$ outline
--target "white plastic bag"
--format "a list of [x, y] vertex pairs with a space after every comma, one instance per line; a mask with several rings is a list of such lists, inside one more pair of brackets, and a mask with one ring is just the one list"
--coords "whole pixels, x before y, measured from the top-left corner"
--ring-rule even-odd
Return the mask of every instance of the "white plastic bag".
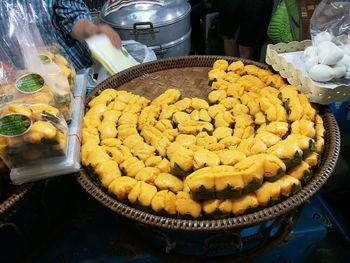
[[156, 60], [157, 58], [154, 51], [146, 46], [140, 43], [133, 40], [130, 40], [126, 41], [122, 41], [122, 44], [127, 51], [140, 63], [144, 63]]
[[340, 0], [322, 0], [319, 4], [314, 11], [312, 17], [310, 21], [310, 32], [313, 42], [321, 40], [319, 36], [317, 40], [316, 38], [319, 33], [325, 32], [329, 33], [333, 37], [339, 37], [343, 35], [350, 35], [350, 1], [348, 0], [338, 1]]
[[322, 82], [334, 81], [343, 84], [349, 84], [350, 74], [350, 1], [328, 0], [323, 0], [316, 8], [310, 21], [310, 30], [312, 41], [312, 45], [305, 50], [303, 58], [304, 58], [305, 65], [310, 77], [315, 81]]
[[31, 182], [66, 174], [72, 174], [78, 172], [80, 168], [80, 157], [81, 137], [82, 121], [84, 113], [85, 96], [88, 76], [87, 78], [88, 71], [77, 73], [76, 82], [77, 84], [74, 93], [74, 98], [72, 120], [69, 126], [67, 142], [67, 147], [66, 156], [52, 158], [45, 160], [38, 160], [35, 165], [28, 167], [19, 167], [11, 170], [10, 178], [13, 184], [19, 185], [23, 183]]
[[[30, 89], [22, 85], [21, 89], [17, 89], [16, 95], [23, 97], [27, 97], [32, 99], [35, 94], [40, 99], [36, 103], [45, 103], [58, 108], [67, 121], [71, 119], [72, 98], [72, 89], [74, 85], [75, 70], [64, 56], [62, 56], [61, 49], [58, 44], [50, 41], [54, 39], [53, 35], [43, 34], [40, 31], [35, 18], [39, 14], [33, 7], [31, 2], [24, 3], [16, 1], [9, 3], [4, 1], [0, 2], [1, 10], [5, 10], [8, 16], [4, 18], [4, 26], [9, 29], [2, 35], [3, 41], [3, 45], [7, 51], [11, 51], [11, 59], [17, 70], [18, 77], [14, 83], [20, 83], [24, 82], [29, 85]], [[42, 79], [41, 85], [32, 86], [34, 73]], [[39, 97], [41, 87], [50, 93], [50, 100], [43, 96]]]
[[[157, 58], [154, 51], [150, 48], [145, 45], [142, 44], [133, 40], [130, 40], [126, 41], [122, 41], [122, 45], [135, 60], [140, 63], [144, 63], [152, 61], [157, 60]], [[99, 72], [97, 82], [99, 83], [111, 76], [104, 67], [101, 67], [100, 71]]]

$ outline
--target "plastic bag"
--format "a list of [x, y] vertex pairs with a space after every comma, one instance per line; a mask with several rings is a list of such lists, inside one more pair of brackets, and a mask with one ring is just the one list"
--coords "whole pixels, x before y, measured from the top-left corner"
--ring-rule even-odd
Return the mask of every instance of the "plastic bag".
[[33, 103], [41, 103], [51, 105], [59, 109], [67, 121], [71, 118], [72, 97], [72, 93], [71, 89], [74, 84], [75, 72], [67, 59], [62, 56], [62, 50], [56, 43], [52, 44], [54, 37], [45, 34], [46, 44], [43, 37], [36, 24], [36, 14], [30, 3], [10, 3], [2, 2], [2, 10], [6, 10], [7, 14], [6, 19], [7, 26], [9, 29], [3, 37], [8, 49], [12, 49], [12, 53], [16, 53], [13, 59], [13, 64], [19, 69], [16, 73], [17, 77], [13, 83], [15, 97], [21, 97], [26, 103], [28, 99]]
[[[72, 64], [69, 60], [66, 55], [60, 47], [55, 43], [50, 43], [52, 44], [47, 44], [42, 48], [38, 50], [39, 57], [43, 64], [46, 65], [48, 70], [51, 71], [53, 75], [57, 75], [57, 85], [61, 85], [64, 83], [63, 89], [66, 89], [66, 81], [67, 79], [72, 93], [75, 87], [76, 77], [76, 72]], [[61, 81], [60, 78], [65, 78]]]
[[129, 40], [127, 41], [122, 41], [122, 44], [123, 46], [135, 59], [137, 61], [140, 63], [144, 63], [156, 60], [157, 58], [154, 51], [150, 48], [147, 47], [147, 46], [133, 40]]
[[4, 50], [3, 50], [0, 45], [0, 105], [1, 105], [13, 99], [8, 97], [9, 92], [9, 88], [7, 85], [11, 80], [10, 81], [10, 77], [12, 74], [13, 66], [10, 59], [9, 58]]
[[[20, 70], [16, 68], [8, 57], [6, 53], [0, 48], [0, 59], [1, 63], [0, 70], [2, 76], [0, 79], [0, 107], [9, 102], [15, 103], [26, 104], [38, 104], [55, 105], [55, 95], [53, 91], [49, 86], [45, 85], [45, 82], [41, 74], [36, 73], [32, 73], [27, 70]], [[6, 63], [2, 62], [6, 60]]]
[[15, 56], [8, 56], [5, 49], [0, 49], [1, 72], [0, 83], [1, 94], [0, 107], [0, 157], [10, 169], [21, 167], [35, 166], [37, 161], [60, 156], [65, 156], [67, 149], [67, 124], [63, 116], [68, 117], [70, 113], [71, 93], [68, 79], [62, 75], [59, 66], [43, 62], [39, 49], [42, 50], [45, 46], [38, 29], [35, 24], [30, 12], [25, 13], [22, 5], [13, 5], [2, 2], [1, 5], [6, 5], [7, 15], [5, 22], [10, 30], [4, 34], [2, 44], [6, 44], [8, 48], [12, 48]]
[[[157, 58], [154, 51], [150, 48], [145, 45], [142, 44], [133, 40], [130, 40], [126, 41], [122, 41], [122, 45], [135, 60], [140, 63], [144, 63], [152, 61], [157, 60]], [[111, 76], [104, 67], [101, 67], [100, 72], [99, 70], [97, 82], [99, 83]]]
[[67, 125], [64, 119], [60, 114], [58, 109], [48, 105], [40, 104], [22, 104], [14, 101], [2, 105], [0, 112], [0, 156], [9, 168], [13, 168], [23, 166], [34, 165], [37, 160], [58, 156], [64, 156], [66, 153], [67, 139]]
[[319, 33], [326, 32], [332, 36], [336, 38], [343, 35], [348, 36], [350, 33], [350, 1], [328, 0], [322, 0], [319, 4], [315, 9], [311, 18], [310, 23], [310, 31], [313, 42], [318, 40], [316, 38]]
[[[67, 78], [72, 92], [75, 86], [75, 82], [76, 72], [74, 67], [68, 56], [64, 50], [58, 43], [57, 35], [53, 33], [55, 29], [51, 23], [46, 23], [43, 25], [42, 16], [49, 17], [49, 13], [47, 3], [46, 1], [42, 1], [35, 4], [36, 8], [35, 10], [30, 2], [24, 3], [17, 8], [20, 12], [16, 10], [16, 14], [23, 15], [27, 14], [26, 18], [28, 21], [29, 29], [34, 31], [36, 34], [33, 39], [35, 46], [39, 53], [39, 57], [44, 65], [48, 65], [49, 68], [54, 67], [50, 74], [62, 74], [66, 78]], [[40, 33], [37, 27], [37, 23], [41, 23], [40, 26]], [[61, 86], [63, 81], [66, 86], [66, 80], [61, 80]], [[38, 12], [38, 5], [40, 5], [40, 12]]]
[[[19, 92], [21, 88], [38, 85], [43, 79], [37, 74], [23, 74], [23, 71], [17, 70], [4, 50], [0, 47], [0, 157], [9, 168], [13, 168], [27, 166], [33, 166], [37, 160], [50, 158], [56, 156], [63, 156], [66, 154], [67, 130], [68, 128], [66, 122], [58, 109], [48, 104], [55, 98], [48, 88], [43, 87], [38, 91], [30, 94]], [[31, 85], [25, 85], [24, 78], [31, 79]]]
[[77, 84], [74, 94], [74, 98], [72, 120], [69, 126], [67, 141], [67, 145], [66, 156], [62, 156], [39, 160], [35, 161], [35, 165], [18, 167], [11, 169], [10, 178], [13, 184], [22, 184], [61, 175], [75, 173], [79, 171], [80, 167], [80, 158], [81, 136], [82, 121], [84, 113], [84, 101], [87, 85], [88, 87], [87, 78], [87, 71], [79, 73], [76, 78]]
[[11, 74], [12, 69], [13, 67], [12, 63], [10, 59], [6, 53], [2, 48], [0, 45], [0, 87], [8, 82], [8, 79]]
[[320, 82], [334, 81], [343, 84], [350, 84], [350, 70], [350, 1], [323, 0], [316, 8], [310, 21], [310, 30], [312, 41], [312, 46], [306, 48], [303, 56], [306, 69], [313, 80]]

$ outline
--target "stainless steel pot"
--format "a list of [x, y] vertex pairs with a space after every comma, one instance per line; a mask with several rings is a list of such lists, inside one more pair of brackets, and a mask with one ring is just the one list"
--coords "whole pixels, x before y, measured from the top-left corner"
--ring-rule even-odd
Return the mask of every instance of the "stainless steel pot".
[[179, 56], [184, 56], [189, 54], [190, 53], [191, 45], [191, 37], [190, 39], [191, 33], [191, 28], [190, 31], [182, 37], [174, 41], [160, 45], [156, 46], [150, 46], [150, 47], [155, 53], [158, 59], [163, 58]]
[[119, 10], [106, 14], [107, 6], [107, 2], [103, 7], [100, 14], [100, 19], [101, 21], [110, 25], [118, 32], [122, 40], [128, 40], [132, 39], [151, 47], [163, 47], [159, 49], [169, 49], [170, 45], [179, 47], [184, 38], [189, 42], [186, 46], [190, 44], [190, 37], [187, 37], [188, 33], [191, 32], [190, 17], [191, 6], [186, 0], [164, 0], [164, 5], [152, 4], [134, 4], [124, 7]]

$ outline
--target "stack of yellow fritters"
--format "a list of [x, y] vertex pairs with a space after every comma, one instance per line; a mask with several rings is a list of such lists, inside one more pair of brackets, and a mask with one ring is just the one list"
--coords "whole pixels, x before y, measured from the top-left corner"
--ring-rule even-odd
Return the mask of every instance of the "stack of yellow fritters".
[[208, 101], [198, 98], [181, 98], [181, 93], [174, 89], [169, 89], [152, 101], [126, 91], [110, 89], [105, 90], [89, 102], [89, 109], [84, 119], [82, 155], [82, 163], [90, 168], [99, 178], [103, 186], [118, 199], [139, 208], [172, 217], [187, 218], [218, 218], [234, 216], [265, 207], [288, 197], [297, 191], [311, 178], [313, 171], [318, 165], [324, 144], [324, 130], [322, 118], [312, 106], [305, 95], [298, 92], [296, 87], [287, 84], [281, 76], [253, 65], [245, 65], [239, 60], [229, 65], [226, 60], [217, 60], [208, 74], [209, 80], [212, 90], [208, 95]]

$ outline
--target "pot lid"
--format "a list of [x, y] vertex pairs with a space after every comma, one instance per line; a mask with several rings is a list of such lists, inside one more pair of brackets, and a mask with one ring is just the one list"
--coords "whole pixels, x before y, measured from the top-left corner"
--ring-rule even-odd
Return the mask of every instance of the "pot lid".
[[122, 8], [113, 12], [109, 12], [106, 16], [107, 2], [102, 8], [100, 17], [103, 22], [108, 24], [116, 28], [129, 29], [133, 29], [135, 23], [147, 23], [151, 22], [155, 26], [162, 26], [166, 25], [171, 24], [181, 19], [190, 13], [191, 9], [190, 4], [185, 0], [164, 0], [164, 5], [145, 3], [136, 3]]

